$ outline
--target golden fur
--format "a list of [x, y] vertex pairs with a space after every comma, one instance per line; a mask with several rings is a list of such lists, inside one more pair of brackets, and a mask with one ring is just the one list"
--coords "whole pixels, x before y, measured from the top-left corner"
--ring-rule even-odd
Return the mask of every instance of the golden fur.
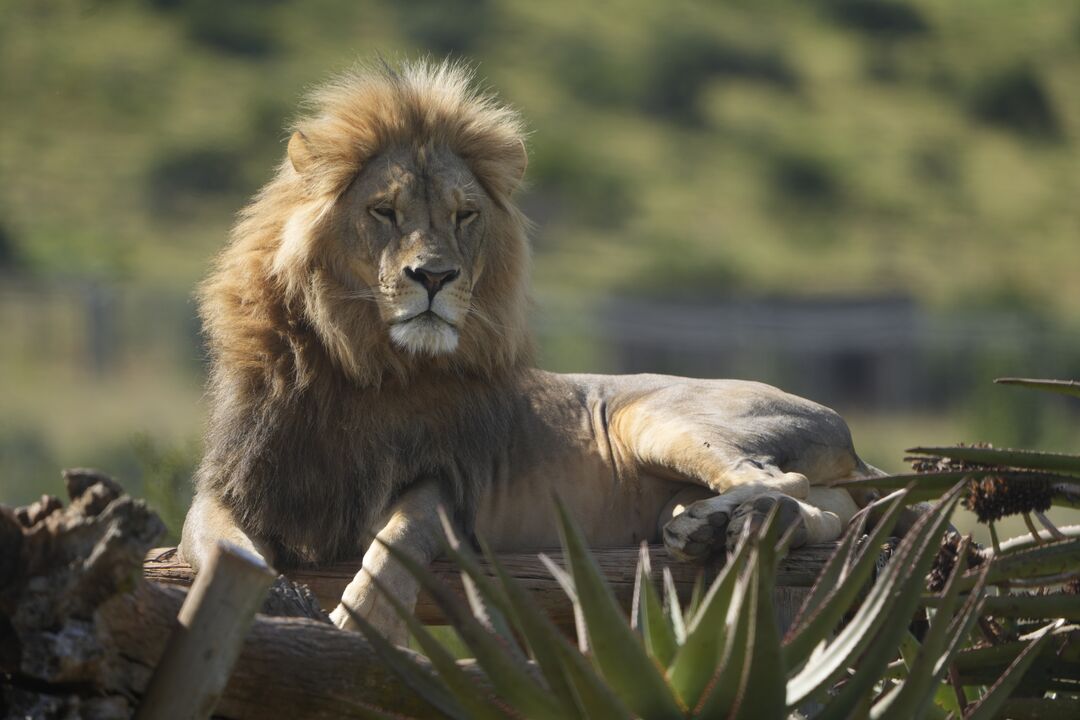
[[[464, 459], [479, 437], [498, 437], [507, 411], [497, 389], [532, 357], [526, 326], [528, 253], [525, 219], [509, 199], [526, 169], [522, 125], [518, 115], [471, 88], [467, 71], [459, 65], [418, 63], [396, 71], [386, 66], [358, 68], [316, 91], [309, 102], [311, 113], [296, 123], [293, 147], [272, 181], [249, 204], [200, 294], [199, 306], [212, 358], [211, 393], [212, 412], [205, 459], [197, 477], [197, 492], [218, 494], [246, 532], [268, 544], [279, 557], [313, 562], [359, 551], [361, 534], [414, 473], [456, 466], [454, 497], [466, 504], [475, 500], [476, 488], [467, 488]], [[485, 219], [484, 270], [472, 292], [472, 321], [464, 323], [456, 353], [436, 357], [406, 353], [393, 346], [368, 289], [358, 285], [338, 237], [343, 213], [340, 201], [364, 165], [394, 147], [421, 158], [444, 149], [464, 161], [494, 205]], [[395, 468], [376, 461], [378, 444], [414, 447], [414, 455]], [[443, 443], [419, 435], [412, 419], [420, 414]], [[328, 505], [333, 508], [326, 523], [311, 523]], [[455, 383], [437, 382], [443, 376], [454, 376]]]
[[375, 587], [376, 581], [409, 607], [418, 587], [378, 544], [367, 545], [371, 534], [424, 562], [439, 554], [440, 504], [461, 532], [483, 534], [497, 551], [558, 544], [552, 494], [562, 497], [593, 545], [630, 545], [662, 538], [671, 553], [698, 560], [729, 545], [774, 504], [782, 505], [781, 522], [799, 526], [793, 543], [833, 541], [856, 509], [848, 493], [826, 486], [836, 480], [873, 471], [856, 456], [844, 420], [827, 408], [758, 383], [654, 376], [560, 375], [533, 369], [526, 323], [528, 257], [526, 222], [511, 200], [527, 165], [518, 115], [470, 88], [468, 73], [458, 66], [418, 63], [396, 70], [384, 66], [351, 72], [314, 93], [309, 115], [298, 122], [278, 174], [248, 206], [199, 298], [212, 359], [207, 452], [196, 476], [196, 495], [184, 526], [181, 552], [197, 568], [224, 538], [259, 553], [278, 567], [363, 555], [363, 564], [331, 618], [345, 628], [354, 612], [401, 640], [405, 628]]
[[[457, 354], [439, 364], [465, 373], [498, 374], [531, 360], [531, 346], [526, 324], [528, 273], [527, 222], [510, 199], [526, 168], [522, 124], [518, 115], [471, 89], [465, 68], [450, 63], [432, 67], [421, 62], [397, 72], [387, 66], [359, 68], [320, 88], [311, 97], [312, 114], [296, 123], [312, 157], [302, 176], [286, 157], [274, 178], [243, 211], [228, 246], [200, 295], [200, 312], [218, 369], [260, 376], [281, 392], [310, 382], [324, 354], [360, 385], [377, 385], [390, 373], [404, 381], [420, 369], [409, 356], [387, 351], [388, 338], [371, 306], [353, 298], [342, 282], [340, 248], [326, 230], [332, 226], [336, 203], [364, 164], [389, 147], [421, 148], [440, 145], [464, 160], [501, 211], [488, 231], [488, 264], [498, 267], [477, 295], [478, 314], [489, 321], [470, 324]], [[286, 224], [302, 211], [308, 225], [299, 230], [301, 247], [284, 248]]]

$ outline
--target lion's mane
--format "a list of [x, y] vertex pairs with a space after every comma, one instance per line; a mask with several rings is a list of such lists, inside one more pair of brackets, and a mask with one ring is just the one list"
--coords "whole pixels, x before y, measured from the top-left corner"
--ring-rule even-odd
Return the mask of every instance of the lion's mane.
[[[357, 68], [315, 91], [307, 102], [310, 113], [295, 124], [310, 159], [300, 171], [286, 157], [274, 177], [246, 207], [198, 300], [211, 359], [209, 422], [205, 456], [196, 478], [196, 492], [218, 494], [243, 530], [272, 549], [279, 564], [323, 561], [358, 552], [372, 523], [410, 482], [433, 475], [443, 482], [447, 499], [466, 522], [480, 492], [480, 467], [505, 438], [513, 407], [505, 387], [530, 360], [531, 346], [526, 328], [528, 256], [526, 222], [511, 200], [525, 167], [522, 125], [516, 113], [472, 89], [470, 74], [458, 65], [417, 63], [397, 69], [385, 65]], [[463, 328], [457, 352], [445, 357], [414, 356], [393, 347], [374, 303], [345, 271], [342, 198], [359, 171], [389, 148], [445, 148], [463, 159], [497, 208], [483, 238], [485, 269], [474, 290], [474, 312]]]

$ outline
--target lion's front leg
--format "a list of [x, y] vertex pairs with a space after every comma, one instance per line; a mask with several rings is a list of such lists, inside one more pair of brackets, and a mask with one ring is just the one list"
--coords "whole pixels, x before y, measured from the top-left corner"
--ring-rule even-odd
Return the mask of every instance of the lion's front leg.
[[[733, 550], [746, 525], [757, 527], [772, 508], [778, 506], [777, 520], [782, 533], [794, 527], [791, 548], [797, 548], [803, 545], [830, 542], [838, 539], [858, 509], [848, 492], [836, 488], [811, 487], [802, 500], [766, 486], [749, 485], [736, 487], [722, 494], [693, 501], [700, 493], [700, 487], [678, 494], [667, 514], [661, 517], [661, 534], [669, 552], [680, 559], [691, 561], [701, 560], [721, 550]], [[690, 502], [680, 503], [680, 496]]]
[[272, 566], [275, 559], [268, 546], [252, 537], [240, 528], [232, 514], [215, 494], [208, 492], [197, 492], [185, 518], [179, 550], [180, 557], [190, 564], [193, 570], [197, 572], [208, 563], [218, 543], [222, 541], [229, 542], [262, 559], [267, 565]]
[[[389, 518], [377, 534], [378, 542], [371, 543], [363, 558], [362, 567], [344, 591], [339, 605], [331, 614], [331, 619], [339, 628], [353, 630], [358, 629], [346, 608], [369, 622], [392, 642], [399, 645], [406, 644], [408, 636], [406, 627], [384, 595], [388, 593], [408, 609], [414, 609], [419, 589], [418, 583], [405, 568], [391, 557], [383, 543], [407, 553], [425, 566], [439, 555], [438, 539], [442, 531], [437, 511], [442, 498], [437, 483], [427, 481], [407, 491], [389, 513]], [[376, 586], [376, 580], [382, 589]]]
[[664, 480], [680, 480], [695, 488], [681, 491], [658, 518], [660, 533], [671, 554], [687, 560], [702, 559], [731, 545], [748, 523], [760, 522], [771, 507], [778, 507], [781, 526], [795, 528], [795, 545], [836, 539], [857, 508], [847, 493], [826, 488], [835, 480], [854, 475], [863, 465], [855, 453], [847, 426], [834, 411], [762, 384], [733, 381], [702, 381], [645, 376], [626, 380], [609, 394], [611, 439], [621, 458], [630, 458], [639, 473]]
[[[719, 459], [702, 477], [713, 481], [689, 485], [674, 496], [658, 517], [659, 534], [671, 555], [685, 561], [700, 561], [734, 546], [747, 522], [760, 522], [773, 505], [779, 504], [778, 520], [782, 531], [796, 525], [793, 548], [808, 543], [830, 541], [839, 535], [843, 526], [834, 512], [823, 513], [816, 503], [824, 497], [820, 491], [831, 498], [834, 491], [811, 486], [806, 476], [796, 472], [784, 472], [775, 466], [751, 459], [729, 460], [718, 452], [707, 460]], [[843, 493], [850, 508], [837, 504], [845, 523], [856, 510], [848, 493]]]

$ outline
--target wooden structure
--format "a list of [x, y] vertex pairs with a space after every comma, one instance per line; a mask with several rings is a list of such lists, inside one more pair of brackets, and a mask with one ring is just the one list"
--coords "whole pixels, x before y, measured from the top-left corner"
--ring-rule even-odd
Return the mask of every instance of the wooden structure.
[[[406, 717], [432, 717], [432, 711], [379, 658], [360, 634], [340, 631], [328, 622], [317, 605], [331, 606], [356, 569], [355, 563], [293, 573], [292, 579], [310, 584], [315, 595], [279, 577], [264, 608], [293, 616], [251, 615], [270, 578], [258, 565], [234, 572], [210, 573], [188, 600], [191, 607], [182, 611], [192, 573], [170, 553], [148, 552], [164, 527], [143, 502], [124, 495], [115, 482], [90, 472], [66, 473], [70, 502], [66, 508], [54, 497], [17, 510], [0, 506], [0, 717], [83, 718], [158, 717], [152, 704], [177, 691], [191, 693], [191, 709], [178, 717], [341, 718], [370, 717], [372, 707], [392, 708]], [[561, 591], [532, 553], [503, 555], [504, 562], [562, 627], [570, 627], [570, 610]], [[800, 550], [786, 560], [780, 569], [779, 605], [793, 606], [804, 592], [830, 548]], [[597, 557], [619, 598], [627, 604], [632, 591], [637, 549], [597, 551]], [[661, 548], [652, 549], [654, 569], [670, 566], [680, 591], [688, 593], [700, 569], [671, 563]], [[427, 598], [422, 598], [417, 611], [425, 623], [440, 623], [441, 617]], [[435, 572], [459, 589], [460, 577], [446, 562], [436, 562]], [[461, 667], [476, 679], [481, 692], [491, 692], [476, 665], [466, 662]], [[249, 579], [226, 593], [232, 602], [221, 602], [215, 584], [232, 585], [240, 575]], [[161, 691], [162, 676], [175, 678]]]
[[[500, 554], [499, 559], [507, 569], [531, 594], [539, 606], [561, 627], [572, 632], [574, 627], [573, 610], [565, 594], [538, 558], [538, 553], [542, 552], [559, 564], [564, 565], [561, 549], [546, 549], [539, 551]], [[834, 546], [830, 544], [802, 548], [781, 561], [777, 581], [777, 604], [782, 619], [798, 607]], [[352, 579], [360, 565], [358, 560], [325, 567], [295, 570], [285, 573], [289, 579], [310, 588], [324, 609], [331, 610], [335, 607], [345, 587]], [[594, 557], [624, 608], [630, 608], [638, 556], [637, 548], [593, 549]], [[193, 581], [190, 567], [178, 559], [173, 548], [159, 548], [148, 552], [144, 568], [144, 577], [158, 583], [185, 587]], [[651, 546], [650, 552], [654, 578], [666, 567], [670, 569], [680, 596], [688, 598], [698, 575], [703, 575], [706, 583], [714, 576], [718, 566], [705, 567], [678, 562], [670, 558], [662, 546]], [[421, 594], [416, 609], [417, 616], [426, 624], [446, 624], [441, 612], [428, 595]], [[431, 569], [439, 577], [464, 597], [459, 573], [449, 560], [437, 560]]]

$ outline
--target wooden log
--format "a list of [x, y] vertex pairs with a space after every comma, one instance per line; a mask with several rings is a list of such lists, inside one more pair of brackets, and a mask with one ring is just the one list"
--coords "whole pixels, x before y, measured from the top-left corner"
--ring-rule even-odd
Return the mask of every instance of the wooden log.
[[[504, 553], [498, 556], [511, 575], [527, 589], [539, 606], [564, 630], [573, 631], [573, 610], [563, 591], [538, 558], [538, 553], [543, 552], [556, 562], [565, 565], [561, 549], [546, 549], [541, 551]], [[779, 563], [777, 582], [777, 605], [782, 624], [790, 619], [834, 548], [834, 543], [804, 547], [791, 553]], [[360, 560], [313, 568], [301, 568], [285, 572], [289, 580], [309, 586], [324, 608], [329, 610], [336, 606], [342, 592], [360, 567]], [[601, 548], [592, 551], [601, 569], [623, 607], [629, 609], [632, 597], [638, 554], [638, 548]], [[670, 568], [680, 597], [688, 598], [698, 577], [710, 582], [723, 564], [701, 566], [675, 561], [661, 545], [649, 547], [654, 576], [658, 578], [664, 567]], [[193, 581], [190, 566], [179, 560], [174, 548], [159, 548], [148, 552], [144, 566], [144, 576], [149, 580], [170, 585], [187, 586]], [[435, 625], [447, 623], [440, 610], [430, 597], [422, 593], [417, 603], [416, 614], [423, 623]], [[432, 567], [433, 572], [460, 595], [464, 596], [459, 573], [450, 561], [437, 559]], [[481, 566], [493, 577], [495, 572], [482, 561]]]
[[136, 714], [136, 720], [204, 720], [211, 715], [230, 675], [252, 621], [276, 575], [260, 558], [228, 543], [220, 541], [205, 570], [197, 576], [179, 612], [178, 625], [173, 631]]
[[[172, 634], [180, 626], [178, 616], [186, 594], [178, 588], [141, 581], [142, 559], [165, 528], [143, 502], [124, 496], [116, 484], [81, 473], [68, 477], [72, 501], [66, 508], [53, 499], [14, 511], [0, 506], [0, 670], [0, 717], [62, 718], [66, 720], [128, 718], [144, 694]], [[256, 616], [214, 714], [224, 718], [368, 718], [374, 708], [390, 708], [406, 717], [436, 717], [435, 713], [385, 665], [359, 633], [342, 632], [324, 620]], [[492, 693], [482, 673], [466, 662], [461, 668], [476, 680], [479, 693]], [[422, 666], [428, 661], [413, 654]]]
[[[51, 499], [14, 512], [0, 509], [0, 693], [0, 716], [47, 718], [128, 718], [143, 697], [171, 635], [179, 625], [178, 616], [185, 595], [181, 588], [141, 580], [142, 573], [170, 567], [172, 583], [191, 582], [190, 570], [177, 566], [174, 559], [160, 558], [144, 571], [144, 558], [163, 528], [157, 517], [141, 502], [125, 496], [113, 482], [85, 473], [74, 473], [67, 479], [72, 501], [66, 508]], [[375, 708], [388, 708], [405, 717], [432, 717], [437, 715], [383, 663], [360, 634], [340, 631], [324, 620], [256, 615], [214, 714], [226, 718], [369, 718]], [[782, 592], [803, 592], [828, 548], [794, 552], [781, 571]], [[508, 561], [524, 584], [538, 588], [538, 599], [550, 607], [562, 596], [531, 552]], [[637, 550], [599, 550], [602, 565], [621, 598], [629, 597]], [[314, 577], [325, 576], [320, 590], [332, 603], [357, 567], [351, 564], [331, 572], [321, 568]], [[699, 569], [672, 564], [680, 588], [688, 590]], [[464, 661], [460, 667], [478, 682], [478, 692], [490, 695], [491, 689], [476, 666]], [[435, 570], [455, 585], [459, 580], [447, 563], [438, 562]], [[670, 563], [660, 548], [653, 549], [654, 570]], [[300, 593], [288, 601], [301, 608], [307, 603]], [[428, 661], [413, 655], [422, 666]], [[312, 576], [294, 573], [301, 580]]]
[[[307, 618], [256, 616], [213, 716], [217, 718], [370, 718], [370, 708], [389, 708], [402, 717], [430, 718], [439, 716], [389, 669], [359, 633], [340, 631], [331, 624]], [[99, 625], [108, 633], [121, 665], [115, 675], [124, 678], [124, 691], [138, 696], [162, 654], [171, 632], [177, 627], [177, 615], [185, 596], [181, 589], [143, 582], [133, 592], [113, 598], [98, 610]], [[477, 684], [478, 691], [493, 695], [485, 676], [472, 662], [462, 662], [461, 667]], [[427, 659], [417, 653], [410, 653], [416, 662], [430, 668]]]

